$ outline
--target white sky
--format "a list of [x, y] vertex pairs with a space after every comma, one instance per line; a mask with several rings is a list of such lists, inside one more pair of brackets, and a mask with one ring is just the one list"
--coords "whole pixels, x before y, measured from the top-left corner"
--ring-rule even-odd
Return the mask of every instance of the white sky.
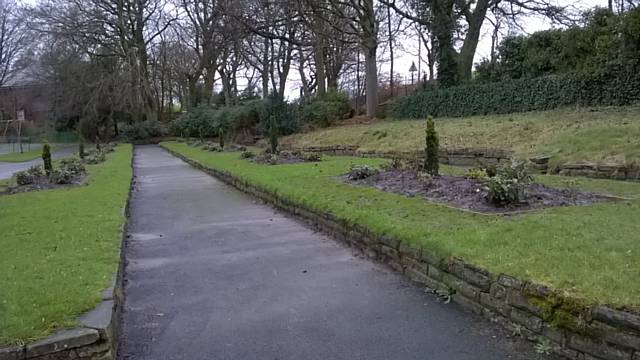
[[[407, 49], [404, 54], [399, 53], [395, 54], [394, 73], [404, 74], [409, 80], [410, 76], [409, 69], [413, 61], [418, 65], [418, 40], [417, 36], [415, 39], [407, 39], [402, 45]], [[482, 36], [477, 49], [474, 62], [479, 62], [482, 58], [489, 57], [491, 46], [491, 24], [486, 20], [482, 29]], [[540, 17], [533, 17], [521, 22], [525, 32], [530, 33], [555, 27], [547, 20]], [[567, 0], [556, 0], [557, 4], [563, 6], [571, 6], [583, 10], [597, 6], [607, 7], [607, 0], [581, 0], [577, 1]], [[389, 73], [389, 63], [383, 63], [379, 70], [382, 73]], [[384, 53], [384, 57], [388, 59], [388, 49], [380, 49], [379, 53]], [[423, 62], [422, 71], [427, 71], [426, 66]], [[423, 56], [423, 61], [426, 54], [423, 47]], [[521, 33], [521, 31], [514, 31], [512, 33]]]

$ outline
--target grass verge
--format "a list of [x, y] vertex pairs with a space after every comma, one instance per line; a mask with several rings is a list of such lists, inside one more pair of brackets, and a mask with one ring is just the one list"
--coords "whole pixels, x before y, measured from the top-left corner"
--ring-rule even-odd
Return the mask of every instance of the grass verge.
[[[563, 109], [541, 112], [535, 112], [501, 115], [474, 116], [465, 118], [436, 118], [436, 128], [440, 137], [440, 146], [448, 148], [498, 149], [512, 151], [516, 157], [527, 158], [538, 155], [550, 155], [552, 165], [570, 162], [585, 162], [623, 164], [637, 162], [640, 157], [640, 107], [616, 107], [597, 109]], [[425, 124], [423, 120], [386, 120], [369, 124], [339, 126], [306, 133], [292, 135], [282, 139], [281, 144], [299, 147], [318, 146], [353, 145], [364, 151], [413, 151], [424, 148], [424, 134]]]
[[[42, 157], [42, 147], [37, 147], [39, 148], [35, 149], [21, 153], [19, 152], [15, 152], [3, 154], [0, 154], [0, 162], [24, 162], [36, 159]], [[51, 146], [51, 151], [52, 153], [64, 147], [64, 146], [53, 144]]]
[[109, 283], [118, 263], [122, 228], [125, 221], [124, 208], [128, 194], [132, 172], [130, 165], [132, 150], [131, 145], [119, 145], [103, 164], [87, 166], [89, 177], [87, 185], [78, 187], [0, 196], [0, 275], [0, 345], [27, 342], [44, 336], [57, 329], [74, 325], [78, 315], [91, 309], [99, 303], [101, 292]]
[[[503, 273], [544, 284], [584, 301], [640, 308], [640, 266], [640, 223], [636, 220], [640, 215], [640, 200], [634, 200], [577, 207], [552, 208], [524, 215], [510, 217], [472, 214], [449, 208], [417, 198], [409, 198], [368, 188], [351, 186], [340, 182], [335, 177], [346, 172], [352, 164], [380, 165], [384, 160], [340, 157], [326, 157], [323, 162], [272, 166], [256, 164], [240, 159], [238, 153], [212, 153], [177, 142], [166, 142], [164, 146], [210, 167], [226, 171], [251, 183], [277, 193], [289, 199], [320, 211], [330, 212], [340, 218], [363, 225], [377, 233], [390, 235], [413, 245], [427, 248], [444, 257], [456, 256], [496, 274]], [[580, 185], [605, 190], [613, 194], [630, 193], [640, 194], [640, 184], [600, 180], [594, 182], [587, 179]]]

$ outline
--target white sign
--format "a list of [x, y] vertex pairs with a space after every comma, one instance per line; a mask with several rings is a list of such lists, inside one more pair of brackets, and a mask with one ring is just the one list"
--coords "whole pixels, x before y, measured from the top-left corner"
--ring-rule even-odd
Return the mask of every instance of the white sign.
[[24, 110], [20, 110], [18, 111], [17, 112], [17, 117], [18, 121], [25, 121], [25, 114]]

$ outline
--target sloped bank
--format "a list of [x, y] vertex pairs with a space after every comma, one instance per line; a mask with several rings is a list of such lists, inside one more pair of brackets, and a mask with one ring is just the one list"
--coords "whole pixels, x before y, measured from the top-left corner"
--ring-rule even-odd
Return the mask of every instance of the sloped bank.
[[228, 172], [210, 168], [164, 146], [168, 151], [192, 165], [247, 193], [262, 199], [278, 208], [312, 223], [316, 227], [366, 254], [371, 258], [383, 262], [417, 282], [442, 293], [449, 294], [452, 300], [476, 313], [510, 328], [513, 332], [539, 344], [541, 351], [548, 350], [570, 359], [640, 360], [640, 316], [634, 312], [597, 305], [588, 305], [550, 290], [544, 286], [529, 282], [524, 282], [506, 274], [493, 274], [456, 259], [442, 259], [427, 249], [411, 247], [399, 240], [379, 235], [362, 226], [289, 200], [281, 195], [250, 183]]
[[[117, 358], [121, 310], [124, 302], [123, 285], [124, 265], [125, 267], [124, 249], [129, 217], [129, 205], [134, 179], [132, 172], [124, 208], [125, 221], [122, 225], [118, 266], [112, 277], [110, 285], [102, 291], [100, 303], [93, 309], [83, 314], [77, 318], [77, 326], [73, 328], [60, 330], [51, 335], [39, 340], [22, 345], [0, 348], [0, 360], [25, 360], [29, 359], [46, 360], [80, 359], [93, 360], [112, 360]], [[133, 157], [131, 153], [128, 167], [133, 168]]]

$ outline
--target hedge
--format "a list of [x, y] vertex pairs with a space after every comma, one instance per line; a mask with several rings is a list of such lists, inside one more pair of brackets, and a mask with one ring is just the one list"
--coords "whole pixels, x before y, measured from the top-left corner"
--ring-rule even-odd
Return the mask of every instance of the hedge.
[[397, 118], [425, 118], [429, 116], [442, 117], [459, 117], [476, 115], [499, 114], [553, 109], [565, 106], [618, 106], [629, 105], [640, 102], [640, 74], [636, 72], [623, 72], [612, 75], [604, 73], [591, 75], [587, 77], [570, 74], [554, 75], [530, 79], [516, 79], [490, 83], [475, 83], [443, 89], [426, 90], [398, 99], [393, 108], [393, 115]]

